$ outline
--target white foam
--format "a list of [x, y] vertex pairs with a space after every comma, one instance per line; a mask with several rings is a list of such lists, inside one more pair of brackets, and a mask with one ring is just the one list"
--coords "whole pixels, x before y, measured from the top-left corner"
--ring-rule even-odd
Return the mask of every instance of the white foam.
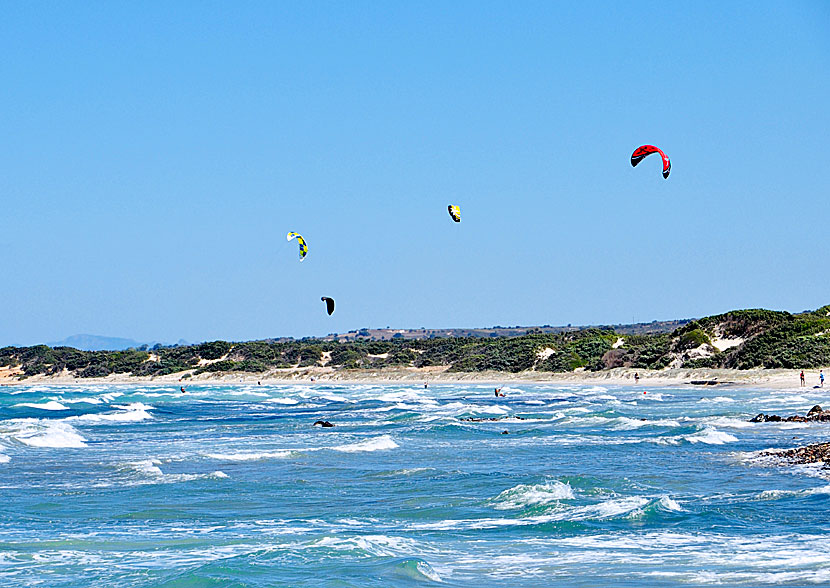
[[733, 398], [722, 396], [711, 398], [702, 398], [697, 402], [702, 403], [726, 403], [735, 402]]
[[0, 463], [7, 463], [10, 461], [10, 457], [4, 454], [0, 454]]
[[416, 569], [424, 576], [428, 579], [434, 582], [444, 582], [440, 576], [427, 562], [419, 561], [416, 565]]
[[668, 496], [662, 496], [658, 502], [658, 506], [664, 510], [675, 512], [679, 512], [685, 510], [677, 502]]
[[758, 500], [773, 500], [787, 496], [809, 496], [821, 494], [830, 494], [830, 485], [826, 486], [823, 486], [800, 490], [765, 490], [758, 495]]
[[45, 403], [22, 403], [13, 405], [16, 407], [25, 407], [51, 411], [68, 410], [68, 408], [59, 402], [53, 400]]
[[566, 520], [606, 519], [617, 517], [624, 514], [630, 514], [641, 509], [644, 506], [649, 503], [649, 499], [644, 497], [636, 496], [608, 500], [594, 505], [576, 508]]
[[298, 404], [298, 401], [292, 398], [271, 398], [263, 402], [271, 403], [287, 405], [294, 405]]
[[574, 499], [574, 495], [569, 483], [563, 483], [559, 481], [548, 481], [543, 484], [530, 485], [520, 484], [502, 492], [494, 499], [496, 510], [518, 509], [532, 506], [547, 505], [561, 500]]
[[200, 479], [218, 479], [227, 478], [230, 476], [219, 470], [203, 474], [190, 474], [186, 473], [172, 474], [167, 474], [163, 472], [159, 466], [163, 463], [159, 460], [155, 459], [148, 459], [126, 464], [128, 469], [138, 474], [142, 478], [146, 478], [139, 483], [141, 484], [168, 483], [185, 482]]
[[476, 406], [472, 408], [473, 412], [481, 414], [490, 414], [501, 415], [508, 414], [509, 411], [501, 407], [497, 406]]
[[409, 554], [417, 550], [417, 541], [408, 538], [379, 535], [365, 535], [361, 536], [344, 538], [336, 537], [325, 537], [312, 543], [312, 547], [323, 547], [349, 551], [356, 549], [360, 549], [372, 555], [384, 557]]
[[384, 435], [361, 442], [331, 447], [332, 450], [350, 453], [359, 452], [370, 452], [382, 450], [386, 450], [398, 448], [400, 446], [388, 435]]
[[81, 436], [79, 432], [66, 422], [42, 419], [13, 419], [4, 422], [0, 431], [0, 436], [13, 439], [31, 447], [54, 448], [75, 448], [86, 447], [85, 438]]
[[721, 445], [726, 443], [739, 441], [736, 437], [732, 435], [707, 426], [702, 430], [694, 434], [685, 436], [684, 439], [691, 443], [701, 443], [715, 445]]
[[711, 425], [737, 429], [750, 428], [755, 425], [747, 420], [743, 420], [727, 417], [723, 417], [708, 418], [704, 420]]
[[124, 405], [112, 405], [116, 408], [120, 409], [120, 412], [100, 414], [86, 414], [71, 418], [66, 420], [75, 419], [88, 422], [136, 422], [154, 418], [148, 411], [154, 409], [154, 407], [138, 402]]
[[246, 452], [222, 454], [207, 454], [208, 458], [226, 461], [253, 461], [267, 459], [280, 459], [290, 457], [294, 452], [290, 450], [277, 450], [279, 451], [263, 452]]

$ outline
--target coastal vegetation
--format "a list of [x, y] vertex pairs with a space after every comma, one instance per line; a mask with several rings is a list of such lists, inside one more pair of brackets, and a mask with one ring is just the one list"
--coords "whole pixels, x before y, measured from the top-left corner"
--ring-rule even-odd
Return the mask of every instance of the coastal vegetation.
[[0, 349], [0, 368], [11, 369], [20, 380], [36, 375], [70, 375], [81, 378], [105, 377], [111, 374], [154, 376], [177, 374], [188, 377], [204, 373], [261, 373], [280, 368], [327, 367], [335, 370], [439, 367], [460, 373], [490, 370], [512, 373], [532, 371], [547, 372], [596, 371], [618, 367], [661, 369], [669, 367], [754, 368], [811, 368], [830, 365], [830, 305], [814, 311], [794, 314], [767, 310], [739, 310], [687, 322], [670, 333], [632, 334], [609, 328], [588, 328], [558, 332], [529, 331], [514, 337], [437, 337], [421, 339], [394, 338], [387, 340], [372, 340], [368, 329], [365, 336], [345, 341], [318, 339], [237, 342], [217, 341], [181, 346], [159, 346], [118, 351], [84, 351], [62, 346], [7, 347]]

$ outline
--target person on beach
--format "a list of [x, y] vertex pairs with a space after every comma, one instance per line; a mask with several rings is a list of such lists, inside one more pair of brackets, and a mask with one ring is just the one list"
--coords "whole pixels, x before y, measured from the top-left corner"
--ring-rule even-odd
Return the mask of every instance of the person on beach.
[[800, 373], [800, 384], [802, 387], [806, 386], [805, 375], [803, 369]]
[[823, 372], [823, 370], [820, 370], [820, 386], [823, 387], [825, 378]]
[[635, 382], [636, 383], [640, 382], [639, 381], [639, 374], [635, 372], [634, 376]]

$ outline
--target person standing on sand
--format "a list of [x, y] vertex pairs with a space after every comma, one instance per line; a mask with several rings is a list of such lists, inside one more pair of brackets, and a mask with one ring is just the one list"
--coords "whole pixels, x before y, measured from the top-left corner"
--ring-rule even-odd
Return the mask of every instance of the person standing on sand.
[[639, 375], [636, 371], [634, 375], [635, 383], [638, 383], [639, 381]]
[[800, 373], [800, 384], [802, 387], [806, 385], [804, 372], [803, 369]]
[[823, 372], [823, 370], [820, 370], [820, 386], [823, 387], [825, 378]]

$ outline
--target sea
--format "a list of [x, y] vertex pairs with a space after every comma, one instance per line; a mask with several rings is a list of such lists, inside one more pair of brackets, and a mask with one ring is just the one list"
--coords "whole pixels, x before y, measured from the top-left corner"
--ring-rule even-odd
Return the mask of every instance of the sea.
[[223, 384], [161, 385], [28, 385], [0, 388], [0, 587], [250, 587], [283, 586], [382, 587], [431, 586], [830, 586], [830, 480], [821, 466], [792, 466], [761, 454], [763, 450], [827, 441], [830, 424], [747, 422], [758, 413], [794, 414], [830, 401], [826, 390], [681, 386], [671, 387], [516, 383], [503, 386], [504, 397], [496, 397], [493, 383], [447, 383], [339, 384], [305, 382], [280, 385]]

